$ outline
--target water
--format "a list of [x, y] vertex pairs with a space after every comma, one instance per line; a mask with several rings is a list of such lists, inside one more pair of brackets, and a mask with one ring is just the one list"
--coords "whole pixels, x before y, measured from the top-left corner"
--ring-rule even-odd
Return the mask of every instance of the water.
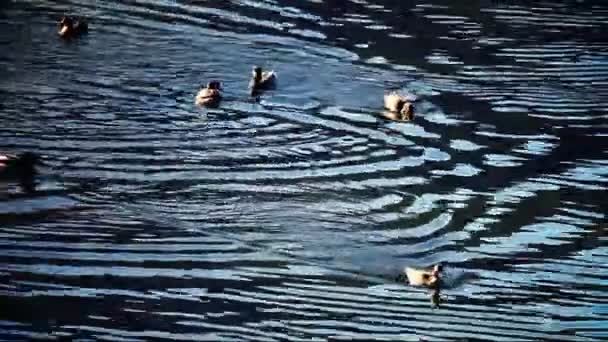
[[[37, 194], [21, 194], [14, 184], [5, 186], [0, 204], [0, 335], [3, 340], [252, 340], [256, 341], [350, 339], [450, 341], [455, 340], [521, 340], [604, 341], [608, 339], [608, 255], [606, 232], [608, 172], [608, 48], [605, 37], [608, 8], [600, 1], [539, 2], [357, 1], [330, 0], [302, 1], [40, 1], [1, 2], [0, 7], [0, 151], [39, 151], [46, 164]], [[449, 279], [438, 308], [431, 305], [428, 290], [407, 286], [393, 280], [404, 266], [426, 266], [444, 262]], [[387, 120], [381, 108], [383, 92], [392, 88], [416, 97], [417, 118], [410, 123]], [[279, 76], [278, 90], [264, 94], [258, 104], [247, 97], [247, 85], [252, 65], [275, 69]], [[67, 43], [56, 38], [56, 23], [64, 12], [90, 17], [90, 35]], [[199, 85], [215, 78], [224, 81], [225, 99], [218, 110], [198, 109], [192, 104]]]

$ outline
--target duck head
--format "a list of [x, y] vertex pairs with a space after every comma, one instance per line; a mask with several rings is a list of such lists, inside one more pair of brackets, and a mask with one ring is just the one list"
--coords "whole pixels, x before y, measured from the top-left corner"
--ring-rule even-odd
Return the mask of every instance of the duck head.
[[430, 274], [425, 275], [425, 279], [428, 285], [429, 286], [438, 288], [440, 283], [440, 274], [443, 268], [441, 264], [435, 264]]
[[443, 269], [443, 266], [440, 264], [435, 264], [432, 270], [432, 275], [436, 277], [439, 277], [440, 273]]
[[252, 73], [253, 75], [254, 81], [258, 82], [259, 81], [262, 79], [262, 68], [258, 66], [254, 66], [253, 69]]
[[400, 105], [399, 113], [401, 114], [401, 119], [410, 121], [414, 119], [414, 106], [412, 103], [406, 102], [401, 102]]
[[222, 83], [219, 81], [215, 80], [208, 82], [206, 88], [209, 89], [222, 90]]

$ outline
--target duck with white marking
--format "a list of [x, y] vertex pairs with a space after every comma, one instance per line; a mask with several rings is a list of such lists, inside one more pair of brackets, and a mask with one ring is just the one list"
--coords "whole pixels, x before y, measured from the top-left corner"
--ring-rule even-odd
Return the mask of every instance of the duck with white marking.
[[273, 70], [269, 71], [263, 71], [261, 67], [257, 66], [253, 66], [252, 79], [249, 85], [250, 91], [252, 96], [254, 96], [265, 90], [275, 89], [276, 85], [276, 74]]

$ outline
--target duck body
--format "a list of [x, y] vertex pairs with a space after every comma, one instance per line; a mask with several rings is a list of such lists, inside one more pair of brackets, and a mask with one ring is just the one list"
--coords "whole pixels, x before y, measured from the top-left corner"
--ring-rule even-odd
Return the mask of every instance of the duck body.
[[74, 20], [72, 17], [64, 16], [60, 21], [59, 26], [59, 30], [58, 32], [59, 36], [65, 39], [73, 38], [79, 36], [88, 32], [88, 25], [84, 20], [80, 19]]
[[195, 104], [199, 106], [211, 107], [215, 107], [219, 106], [219, 104], [222, 98], [221, 91], [222, 87], [220, 81], [210, 81], [205, 87], [201, 88], [196, 96], [195, 100]]
[[253, 76], [249, 86], [252, 95], [256, 95], [262, 91], [267, 90], [274, 89], [276, 86], [276, 79], [277, 77], [275, 72], [271, 70], [272, 71], [262, 71], [261, 67], [255, 66], [252, 73]]
[[407, 267], [404, 270], [406, 276], [410, 285], [417, 286], [438, 287], [440, 283], [440, 273], [442, 269], [442, 265], [436, 265], [430, 270], [424, 270]]
[[35, 187], [35, 178], [38, 173], [36, 169], [36, 164], [39, 163], [39, 156], [31, 152], [27, 152], [19, 155], [0, 155], [0, 181], [17, 181], [24, 190], [31, 193]]
[[392, 92], [384, 95], [384, 107], [390, 111], [399, 114], [401, 120], [413, 120], [414, 116], [414, 106], [406, 97], [399, 94], [395, 92]]

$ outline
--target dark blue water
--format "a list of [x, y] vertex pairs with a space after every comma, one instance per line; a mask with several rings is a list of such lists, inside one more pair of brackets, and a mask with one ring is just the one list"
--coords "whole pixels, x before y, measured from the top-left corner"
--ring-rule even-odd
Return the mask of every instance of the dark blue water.
[[[0, 3], [0, 152], [37, 151], [45, 161], [37, 193], [23, 194], [16, 184], [5, 184], [0, 191], [0, 340], [142, 341], [146, 340], [275, 341], [291, 340], [536, 341], [604, 341], [608, 339], [608, 249], [607, 245], [608, 131], [608, 7], [601, 1], [546, 2], [313, 0], [307, 1], [5, 1]], [[429, 291], [393, 281], [404, 266], [426, 266], [443, 262], [447, 275], [439, 308], [431, 305]], [[413, 122], [388, 121], [382, 108], [382, 94], [389, 89], [416, 96], [417, 116]], [[247, 86], [253, 64], [278, 71], [279, 85], [255, 102], [248, 97]], [[67, 42], [57, 38], [57, 22], [64, 12], [89, 17], [89, 36]], [[223, 80], [226, 95], [219, 109], [207, 110], [193, 105], [198, 86], [212, 79]]]

